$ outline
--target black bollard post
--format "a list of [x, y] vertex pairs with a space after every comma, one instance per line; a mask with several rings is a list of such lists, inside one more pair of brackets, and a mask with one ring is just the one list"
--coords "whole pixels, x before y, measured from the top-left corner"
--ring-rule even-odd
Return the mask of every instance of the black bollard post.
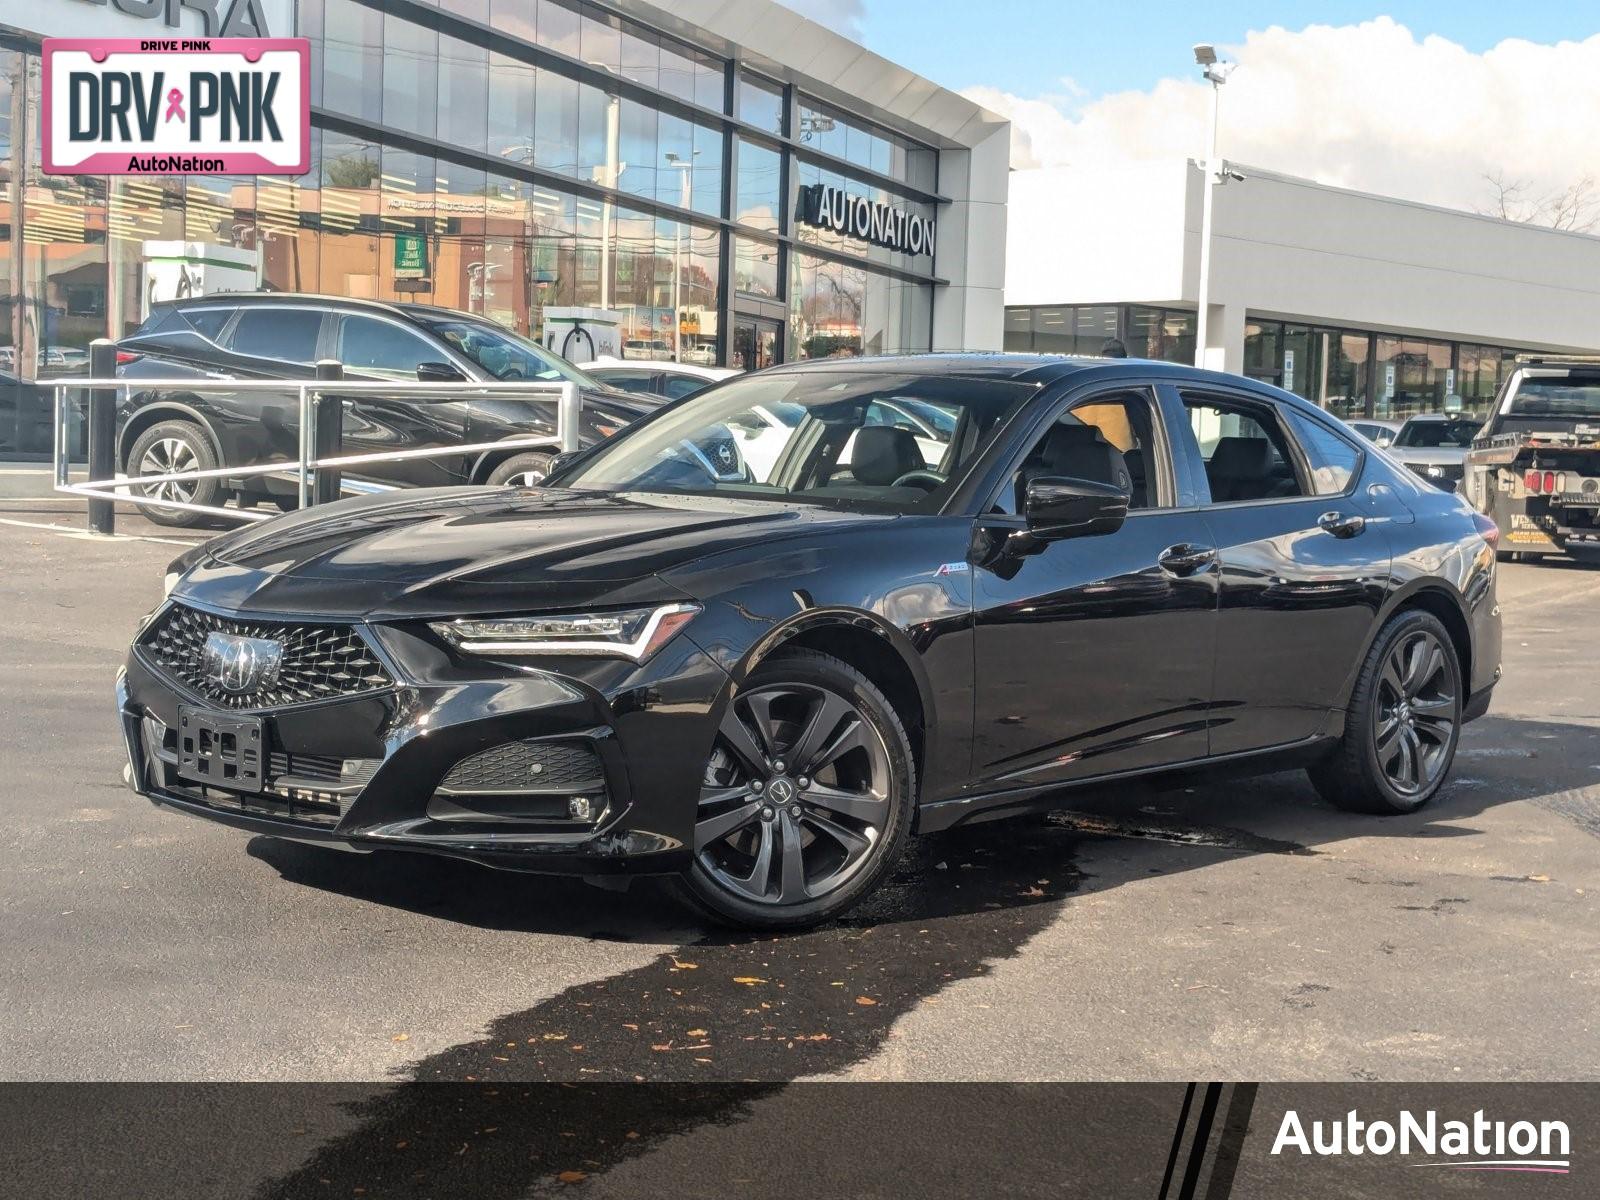
[[[96, 388], [90, 390], [87, 429], [88, 474], [91, 480], [109, 480], [115, 475], [116, 390]], [[115, 377], [116, 345], [108, 339], [95, 339], [90, 346], [90, 375], [98, 380]], [[104, 499], [89, 499], [87, 517], [89, 530], [95, 534], [111, 535], [115, 533], [115, 502], [108, 496]]]
[[[317, 460], [338, 456], [342, 450], [342, 402], [339, 396], [320, 392], [315, 401], [315, 436], [313, 452]], [[341, 488], [341, 472], [336, 468], [316, 469], [312, 500], [314, 504], [330, 503], [340, 498]], [[321, 381], [337, 381], [343, 378], [342, 362], [325, 358], [315, 364], [316, 380]]]

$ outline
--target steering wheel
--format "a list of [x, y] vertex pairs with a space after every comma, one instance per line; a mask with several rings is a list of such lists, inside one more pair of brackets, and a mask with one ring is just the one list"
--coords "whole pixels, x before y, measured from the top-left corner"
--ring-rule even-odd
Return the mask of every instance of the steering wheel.
[[947, 482], [947, 477], [939, 472], [928, 469], [917, 469], [905, 473], [894, 480], [892, 486], [896, 487], [905, 486], [919, 486], [930, 492], [936, 490]]

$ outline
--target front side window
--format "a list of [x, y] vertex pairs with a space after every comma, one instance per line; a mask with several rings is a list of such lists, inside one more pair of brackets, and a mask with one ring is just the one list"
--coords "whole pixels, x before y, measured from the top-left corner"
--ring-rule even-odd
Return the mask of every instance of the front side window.
[[499, 326], [485, 322], [450, 319], [421, 318], [420, 323], [449, 344], [458, 352], [482, 368], [493, 378], [501, 380], [529, 380], [545, 382], [574, 382], [584, 386], [597, 386], [592, 378], [563, 359], [533, 342]]
[[[584, 490], [722, 495], [876, 511], [935, 512], [1010, 413], [1035, 393], [1033, 388], [1008, 382], [871, 371], [792, 373], [778, 371], [728, 381], [607, 442], [559, 482], [561, 486]], [[943, 440], [892, 425], [868, 423], [868, 410], [920, 401], [954, 414], [953, 435]]]
[[418, 366], [424, 362], [444, 361], [444, 354], [415, 333], [386, 321], [364, 316], [346, 316], [341, 324], [338, 357], [346, 368], [362, 373], [397, 379], [416, 379]]
[[248, 308], [241, 315], [232, 334], [230, 349], [238, 354], [296, 363], [310, 364], [315, 360], [323, 313], [317, 310], [280, 308]]
[[1186, 395], [1183, 400], [1203, 461], [1213, 503], [1247, 502], [1305, 495], [1285, 434], [1267, 410], [1250, 404]]
[[1130, 494], [1129, 510], [1153, 507], [1160, 503], [1154, 477], [1157, 452], [1153, 403], [1144, 391], [1097, 396], [1075, 405], [1050, 425], [1036, 440], [996, 499], [992, 511], [1013, 515], [1022, 513], [1029, 483], [1039, 477], [1062, 477], [1126, 487]]

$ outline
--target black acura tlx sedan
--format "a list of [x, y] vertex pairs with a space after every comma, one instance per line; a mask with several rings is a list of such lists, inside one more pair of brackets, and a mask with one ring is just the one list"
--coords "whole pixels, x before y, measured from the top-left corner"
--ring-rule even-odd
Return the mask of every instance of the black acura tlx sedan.
[[[1427, 485], [1302, 399], [1248, 380], [1152, 362], [1007, 355], [936, 355], [787, 366], [737, 379], [663, 410], [555, 467], [544, 488], [462, 487], [356, 498], [247, 528], [190, 551], [173, 564], [169, 598], [141, 625], [116, 691], [136, 789], [157, 803], [259, 833], [362, 850], [392, 846], [537, 872], [674, 874], [690, 899], [718, 919], [755, 927], [799, 927], [836, 916], [883, 880], [912, 834], [1049, 805], [1067, 786], [1221, 762], [1305, 767], [1328, 801], [1372, 813], [1407, 813], [1428, 802], [1446, 780], [1462, 723], [1485, 712], [1501, 669], [1494, 527], [1453, 494]], [[943, 414], [948, 438], [919, 437], [891, 416], [908, 405]], [[706, 444], [725, 446], [736, 461], [709, 464]]]

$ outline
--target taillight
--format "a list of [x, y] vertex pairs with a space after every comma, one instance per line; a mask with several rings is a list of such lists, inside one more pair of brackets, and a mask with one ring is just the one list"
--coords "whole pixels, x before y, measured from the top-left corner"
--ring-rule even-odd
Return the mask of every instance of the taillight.
[[1567, 490], [1566, 485], [1565, 473], [1554, 473], [1553, 478], [1547, 489], [1553, 493], [1563, 493]]
[[1475, 511], [1472, 515], [1475, 528], [1484, 541], [1492, 548], [1497, 546], [1500, 536], [1500, 530], [1495, 520], [1485, 514]]
[[141, 354], [134, 352], [120, 349], [116, 351], [115, 362], [117, 366], [126, 365], [137, 361], [143, 357]]
[[1529, 471], [1525, 474], [1524, 483], [1526, 490], [1533, 492], [1540, 492], [1542, 477], [1538, 471]]

